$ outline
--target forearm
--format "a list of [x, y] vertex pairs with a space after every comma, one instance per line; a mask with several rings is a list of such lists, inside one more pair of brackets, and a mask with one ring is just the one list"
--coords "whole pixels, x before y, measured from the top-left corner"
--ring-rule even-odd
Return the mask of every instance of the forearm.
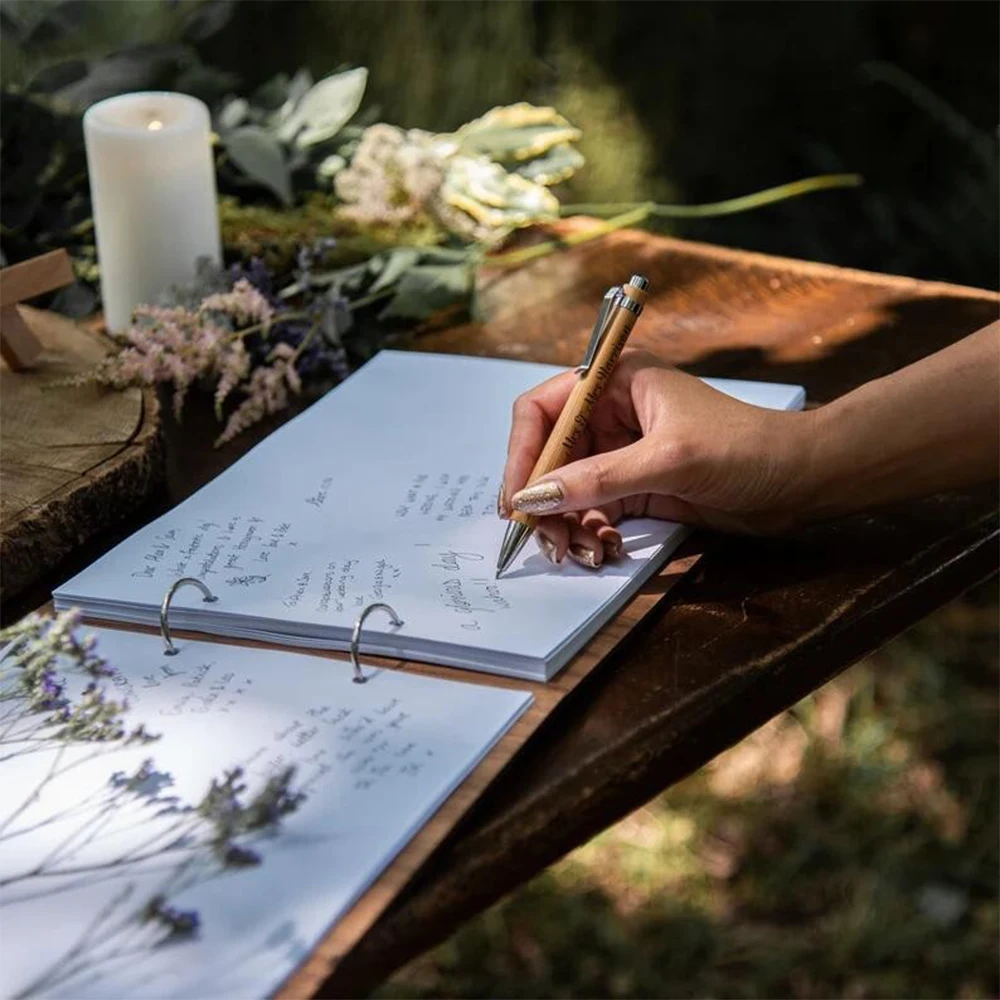
[[927, 358], [889, 376], [867, 384], [811, 414], [804, 448], [803, 474], [797, 487], [799, 512], [802, 520], [812, 520], [976, 484], [997, 476], [1000, 447], [1000, 321]]

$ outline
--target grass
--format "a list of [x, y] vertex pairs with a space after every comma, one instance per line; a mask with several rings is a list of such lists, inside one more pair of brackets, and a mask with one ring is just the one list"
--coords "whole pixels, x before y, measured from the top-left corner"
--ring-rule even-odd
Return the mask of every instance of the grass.
[[998, 590], [995, 580], [948, 606], [774, 720], [698, 773], [577, 850], [393, 977], [377, 994], [381, 997], [982, 997], [998, 995], [998, 677]]

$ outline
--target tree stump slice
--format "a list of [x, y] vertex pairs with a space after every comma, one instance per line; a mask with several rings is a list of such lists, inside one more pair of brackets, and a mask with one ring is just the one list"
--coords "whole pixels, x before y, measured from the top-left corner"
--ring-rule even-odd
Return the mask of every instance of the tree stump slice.
[[86, 539], [118, 521], [147, 499], [164, 479], [164, 459], [160, 431], [159, 404], [153, 391], [136, 389], [115, 391], [94, 385], [71, 388], [45, 388], [49, 383], [91, 369], [109, 350], [104, 338], [57, 314], [23, 307], [23, 316], [42, 343], [44, 350], [30, 371], [13, 372], [3, 363], [0, 369], [0, 598], [12, 598], [50, 570]]

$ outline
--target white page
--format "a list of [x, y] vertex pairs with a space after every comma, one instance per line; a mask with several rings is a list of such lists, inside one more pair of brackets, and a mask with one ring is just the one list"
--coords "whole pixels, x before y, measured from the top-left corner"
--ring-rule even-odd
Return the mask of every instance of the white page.
[[[365, 633], [371, 650], [529, 677], [551, 676], [655, 571], [685, 535], [678, 525], [643, 519], [624, 523], [625, 556], [594, 573], [569, 562], [553, 567], [531, 542], [499, 581], [494, 579], [495, 560], [507, 525], [496, 517], [495, 504], [505, 459], [512, 401], [521, 393], [560, 370], [549, 366], [498, 360], [384, 351], [336, 390], [275, 433], [187, 501], [143, 529], [55, 592], [57, 608], [78, 604], [87, 612], [126, 621], [156, 622], [159, 605], [172, 580], [187, 574], [199, 577], [215, 591], [219, 602], [206, 606], [193, 588], [177, 592], [171, 622], [220, 634], [258, 636], [306, 645], [344, 648], [360, 609], [374, 601], [388, 601], [405, 621], [399, 630], [375, 619]], [[719, 380], [714, 385], [755, 404], [786, 409], [803, 405], [799, 387]]]
[[[95, 745], [77, 745], [57, 760], [55, 748], [10, 759], [12, 753], [31, 744], [12, 744], [9, 732], [0, 746], [0, 957], [0, 996], [14, 997], [53, 968], [72, 969], [66, 956], [103, 911], [106, 916], [77, 973], [42, 990], [40, 994], [71, 998], [152, 997], [252, 997], [274, 991], [532, 701], [530, 694], [369, 668], [371, 680], [355, 685], [349, 664], [306, 655], [183, 641], [178, 656], [164, 657], [159, 637], [101, 629], [98, 650], [118, 670], [111, 687], [130, 699], [129, 723], [143, 722], [162, 737], [153, 744], [118, 750], [65, 771]], [[109, 776], [117, 770], [131, 775], [146, 757], [173, 780], [162, 792], [197, 805], [212, 780], [234, 765], [244, 766], [250, 794], [274, 771], [296, 764], [294, 787], [305, 788], [309, 798], [284, 820], [277, 836], [254, 845], [264, 863], [208, 880], [202, 875], [168, 902], [201, 915], [200, 937], [152, 949], [141, 940], [142, 928], [130, 917], [141, 904], [177, 876], [191, 852], [181, 849], [107, 872], [92, 867], [138, 850], [177, 816], [154, 817], [138, 827], [128, 795], [104, 815]], [[130, 939], [140, 941], [134, 954], [115, 962], [108, 955]], [[32, 803], [28, 797], [55, 764], [58, 774]], [[109, 821], [85, 826], [90, 835], [68, 836], [103, 814]], [[23, 801], [31, 804], [8, 825], [8, 820]], [[55, 874], [70, 867], [89, 871], [76, 874]], [[129, 899], [114, 904], [131, 885]]]

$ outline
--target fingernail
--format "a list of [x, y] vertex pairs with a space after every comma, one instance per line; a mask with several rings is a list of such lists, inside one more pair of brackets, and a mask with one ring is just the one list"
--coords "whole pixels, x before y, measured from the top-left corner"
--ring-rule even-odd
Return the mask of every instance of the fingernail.
[[557, 557], [557, 547], [551, 540], [539, 532], [537, 536], [538, 545], [544, 556], [553, 564], [559, 564], [559, 560]]
[[569, 547], [569, 554], [575, 561], [588, 568], [597, 569], [599, 565], [593, 550], [582, 545], [574, 544]]
[[507, 503], [503, 484], [501, 483], [498, 491], [497, 500], [497, 514], [500, 519], [509, 520], [511, 511]]
[[541, 513], [550, 511], [560, 506], [564, 498], [563, 490], [559, 483], [551, 480], [537, 483], [518, 491], [511, 499], [511, 504], [515, 510], [526, 513]]
[[621, 535], [616, 532], [609, 532], [605, 535], [600, 535], [602, 541], [604, 545], [606, 554], [608, 558], [615, 559], [619, 558], [623, 552], [623, 541]]

